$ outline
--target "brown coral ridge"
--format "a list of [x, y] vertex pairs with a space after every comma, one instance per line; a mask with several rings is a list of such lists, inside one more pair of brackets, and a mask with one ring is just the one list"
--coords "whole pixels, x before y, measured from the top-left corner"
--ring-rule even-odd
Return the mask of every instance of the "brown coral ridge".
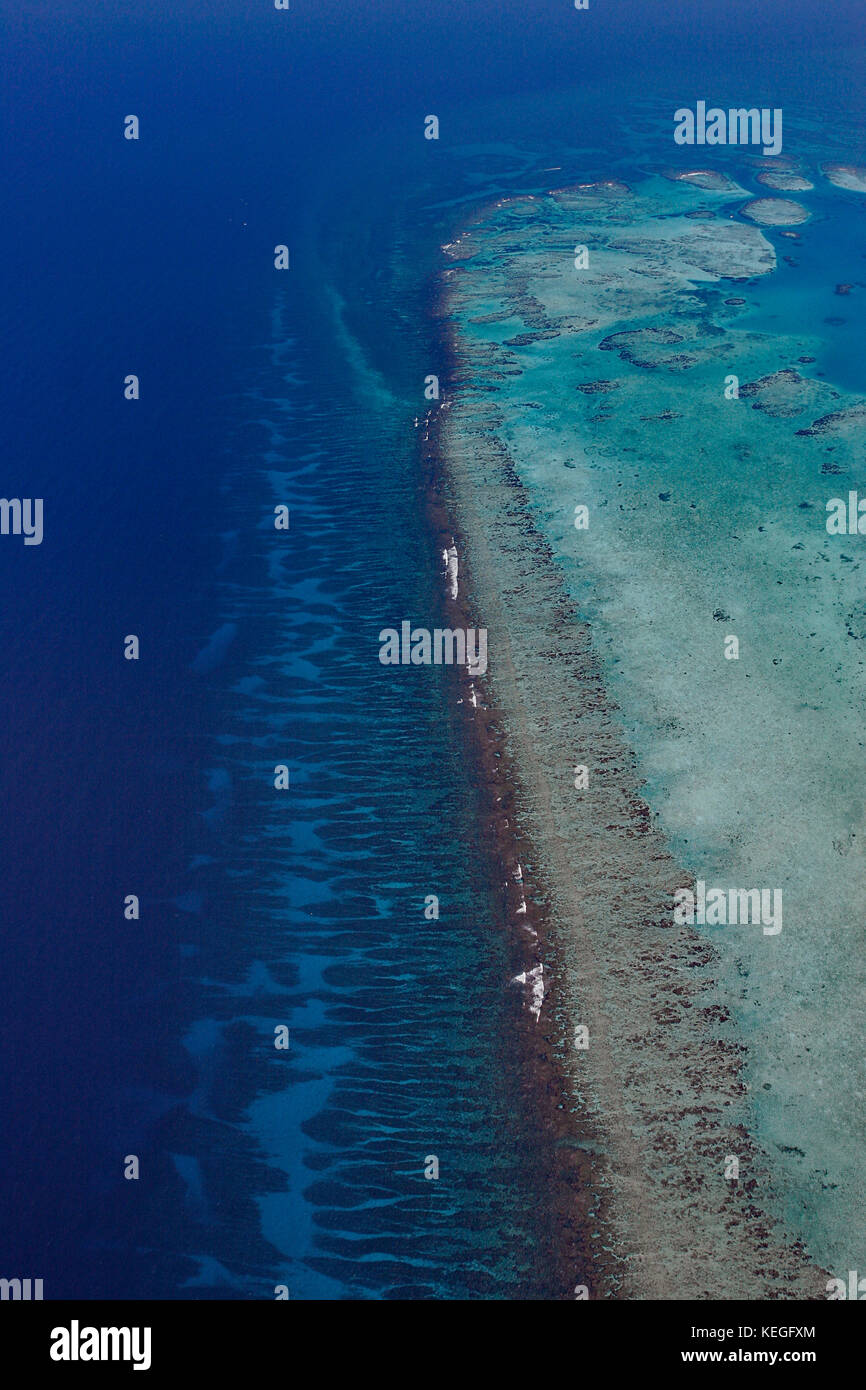
[[621, 383], [616, 381], [608, 380], [600, 380], [592, 382], [580, 383], [575, 388], [585, 394], [591, 395], [596, 394], [607, 394], [617, 390], [621, 389]]
[[[589, 1299], [615, 1298], [622, 1282], [621, 1266], [610, 1248], [612, 1228], [602, 1173], [606, 1162], [603, 1142], [588, 1115], [575, 1104], [562, 1058], [561, 1015], [556, 948], [549, 934], [550, 907], [535, 867], [539, 858], [525, 826], [521, 825], [516, 803], [519, 784], [502, 715], [485, 681], [455, 670], [452, 687], [461, 712], [460, 728], [467, 750], [467, 760], [476, 768], [481, 814], [479, 831], [491, 862], [499, 866], [501, 927], [507, 933], [511, 983], [503, 981], [510, 1002], [509, 1035], [503, 1038], [503, 1066], [516, 1086], [515, 1104], [524, 1115], [533, 1151], [540, 1213], [534, 1288], [548, 1299], [574, 1299], [576, 1286], [587, 1287]], [[458, 598], [442, 597], [448, 627], [480, 627], [486, 620], [467, 560], [467, 541], [457, 518], [448, 468], [438, 449], [444, 415], [433, 415], [423, 463], [429, 525], [437, 554], [456, 541], [461, 563]], [[515, 975], [544, 966], [545, 998], [541, 1016], [536, 1021], [527, 1007], [526, 994], [512, 987]], [[458, 389], [476, 393], [452, 356], [445, 400]]]
[[866, 421], [866, 403], [854, 405], [842, 411], [832, 412], [813, 421], [810, 427], [798, 430], [797, 434], [801, 436], [818, 436], [839, 434], [851, 431], [859, 430]]

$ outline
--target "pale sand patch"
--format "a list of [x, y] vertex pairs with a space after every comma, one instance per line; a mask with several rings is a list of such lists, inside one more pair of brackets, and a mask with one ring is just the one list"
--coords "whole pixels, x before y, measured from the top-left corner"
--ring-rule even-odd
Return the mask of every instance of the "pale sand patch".
[[753, 166], [771, 170], [777, 170], [789, 172], [796, 172], [800, 166], [798, 160], [791, 156], [779, 155], [775, 156], [749, 156], [746, 161]]
[[866, 167], [862, 166], [833, 163], [829, 163], [821, 166], [823, 174], [833, 185], [846, 190], [866, 193]]
[[627, 183], [619, 180], [605, 180], [599, 181], [560, 186], [549, 191], [549, 196], [569, 195], [591, 197], [601, 197], [608, 198], [630, 196], [632, 191]]
[[814, 189], [814, 184], [800, 174], [783, 171], [763, 171], [756, 176], [758, 182], [773, 189], [781, 191], [808, 191]]
[[782, 199], [763, 198], [750, 201], [741, 211], [743, 215], [759, 225], [770, 226], [785, 226], [794, 225], [807, 221], [810, 215], [808, 210], [794, 200]]
[[738, 186], [728, 175], [712, 170], [705, 170], [681, 171], [670, 169], [662, 170], [663, 177], [670, 181], [684, 183], [707, 191], [722, 192], [727, 193], [736, 191]]

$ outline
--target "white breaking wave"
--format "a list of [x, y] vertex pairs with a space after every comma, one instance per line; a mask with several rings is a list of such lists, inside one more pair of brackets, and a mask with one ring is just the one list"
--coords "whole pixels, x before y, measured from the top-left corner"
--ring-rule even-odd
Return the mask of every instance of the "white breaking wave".
[[458, 555], [456, 547], [453, 543], [450, 547], [443, 550], [442, 556], [449, 596], [453, 601], [458, 595]]
[[531, 985], [531, 995], [529, 1005], [530, 1012], [539, 1020], [544, 997], [543, 968], [543, 963], [539, 963], [536, 967], [529, 971], [525, 971], [516, 976], [512, 982], [524, 985]]

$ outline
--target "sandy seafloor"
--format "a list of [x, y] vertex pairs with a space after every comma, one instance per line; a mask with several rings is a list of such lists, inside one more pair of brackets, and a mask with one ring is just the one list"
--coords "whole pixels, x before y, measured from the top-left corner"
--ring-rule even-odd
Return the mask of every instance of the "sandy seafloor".
[[[865, 396], [827, 372], [834, 327], [846, 322], [862, 284], [841, 285], [822, 311], [791, 279], [788, 313], [766, 297], [807, 238], [832, 260], [834, 240], [862, 236], [866, 197], [827, 181], [816, 142], [804, 132], [780, 164], [816, 189], [777, 194], [757, 177], [773, 165], [755, 150], [677, 151], [637, 180], [581, 183], [581, 169], [562, 170], [545, 195], [502, 197], [459, 227], [444, 250], [443, 319], [454, 357], [453, 382], [434, 423], [459, 536], [461, 582], [479, 624], [488, 627], [489, 670], [477, 697], [502, 713], [515, 766], [520, 821], [537, 850], [525, 889], [550, 903], [545, 1010], [553, 1010], [576, 1107], [592, 1115], [600, 1134], [600, 1180], [609, 1199], [624, 1297], [824, 1298], [827, 1278], [862, 1266], [864, 1086], [864, 656], [863, 537], [827, 534], [826, 502], [863, 484]], [[674, 926], [673, 891], [700, 878], [713, 887], [782, 889], [784, 928]], [[776, 196], [807, 210], [779, 226], [755, 225], [744, 207]], [[570, 1045], [577, 1024], [589, 1027], [588, 1051]], [[726, 1156], [740, 1157], [739, 1182], [725, 1180]], [[574, 789], [575, 765], [589, 767], [589, 790]], [[727, 636], [739, 637], [739, 660], [724, 659]], [[589, 528], [574, 528], [576, 505], [589, 507]], [[728, 374], [739, 377], [740, 399], [725, 399]], [[574, 268], [576, 246], [589, 247], [589, 267]], [[709, 168], [716, 178], [671, 178]]]

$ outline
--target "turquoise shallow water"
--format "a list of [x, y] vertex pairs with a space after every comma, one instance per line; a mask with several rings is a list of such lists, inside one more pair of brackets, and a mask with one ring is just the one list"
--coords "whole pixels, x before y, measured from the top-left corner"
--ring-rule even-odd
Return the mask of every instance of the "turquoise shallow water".
[[[820, 1262], [854, 1268], [860, 1243], [861, 1137], [866, 1119], [866, 1074], [862, 1057], [866, 798], [859, 716], [866, 688], [861, 538], [826, 534], [826, 503], [863, 480], [862, 357], [851, 350], [863, 285], [840, 297], [834, 287], [861, 274], [865, 197], [831, 188], [818, 170], [828, 151], [806, 134], [786, 144], [818, 187], [793, 196], [814, 213], [793, 239], [772, 228], [759, 231], [739, 214], [747, 195], [774, 196], [754, 181], [755, 165], [734, 151], [712, 161], [742, 187], [726, 195], [658, 179], [631, 179], [633, 191], [596, 189], [504, 203], [453, 244], [451, 287], [463, 347], [489, 389], [489, 418], [529, 492], [536, 525], [549, 541], [602, 653], [606, 682], [638, 761], [648, 805], [687, 874], [724, 887], [771, 887], [783, 893], [785, 925], [776, 936], [749, 924], [711, 931], [724, 965], [719, 997], [733, 1013], [748, 1047], [748, 1078], [756, 1133], [781, 1174], [777, 1210]], [[824, 433], [801, 434], [829, 412], [849, 410], [849, 423]], [[590, 246], [589, 270], [575, 270], [571, 257], [576, 242]], [[724, 398], [729, 372], [746, 388], [738, 400]], [[574, 529], [577, 503], [589, 506], [589, 529]], [[739, 660], [725, 660], [725, 638], [739, 640]]]

